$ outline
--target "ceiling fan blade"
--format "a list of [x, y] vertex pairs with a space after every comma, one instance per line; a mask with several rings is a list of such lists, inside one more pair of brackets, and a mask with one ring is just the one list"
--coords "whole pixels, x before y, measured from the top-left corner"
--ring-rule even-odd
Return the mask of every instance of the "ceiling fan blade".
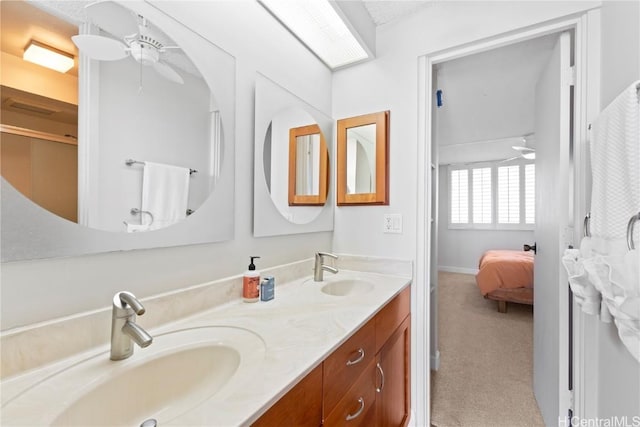
[[517, 157], [513, 157], [505, 159], [499, 161], [498, 163], [504, 163], [514, 160], [519, 159], [522, 157], [520, 156], [515, 156]]
[[183, 78], [171, 67], [165, 63], [160, 61], [153, 64], [153, 68], [161, 75], [167, 79], [174, 82], [179, 84], [183, 84], [184, 82]]
[[123, 43], [117, 40], [107, 37], [95, 35], [76, 35], [71, 37], [75, 45], [79, 48], [81, 52], [89, 56], [90, 58], [98, 60], [110, 61], [122, 59], [127, 57], [127, 46]]
[[136, 34], [138, 31], [137, 16], [133, 11], [122, 6], [112, 1], [107, 0], [103, 0], [88, 4], [86, 10], [88, 16], [92, 22], [103, 30], [119, 38], [123, 38], [127, 35]]
[[536, 150], [530, 147], [520, 146], [512, 146], [513, 149], [517, 151], [519, 151], [523, 153], [534, 153], [535, 151]]

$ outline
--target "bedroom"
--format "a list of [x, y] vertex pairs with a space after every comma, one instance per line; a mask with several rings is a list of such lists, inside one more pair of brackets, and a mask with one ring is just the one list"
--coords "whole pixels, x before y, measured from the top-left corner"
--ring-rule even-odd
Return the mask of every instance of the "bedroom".
[[[509, 412], [521, 418], [510, 418], [529, 424], [540, 420], [531, 385], [533, 326], [533, 251], [523, 252], [523, 245], [534, 246], [535, 210], [536, 86], [560, 35], [556, 33], [434, 65], [434, 87], [440, 90], [436, 98], [434, 138], [437, 142], [437, 250], [438, 272], [431, 278], [436, 285], [432, 293], [431, 364], [435, 372], [433, 376], [432, 413], [434, 425], [448, 425], [454, 417], [464, 417], [466, 402], [476, 401], [476, 407], [469, 406], [469, 411], [477, 421], [478, 413], [486, 413], [485, 423], [494, 422], [489, 399], [455, 399], [457, 408], [451, 406], [451, 397], [462, 392], [494, 396], [499, 393], [502, 401], [506, 401], [509, 394], [520, 396]], [[509, 250], [511, 256], [525, 260], [510, 267], [521, 275], [493, 271], [479, 276], [482, 291], [475, 282], [480, 258], [489, 250]], [[466, 353], [482, 353], [482, 359], [494, 360], [494, 367], [482, 370], [465, 368], [472, 361], [461, 355], [466, 348]], [[500, 275], [510, 277], [508, 286], [519, 289], [495, 290], [495, 281]], [[517, 336], [518, 347], [513, 349], [506, 337]], [[521, 362], [516, 364], [503, 354], [518, 358]], [[478, 351], [468, 351], [476, 342]]]

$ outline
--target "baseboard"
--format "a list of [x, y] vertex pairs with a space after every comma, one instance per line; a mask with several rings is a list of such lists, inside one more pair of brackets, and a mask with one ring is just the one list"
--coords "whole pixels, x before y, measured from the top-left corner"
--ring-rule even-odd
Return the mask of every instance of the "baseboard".
[[430, 358], [430, 366], [431, 370], [436, 371], [440, 370], [439, 369], [440, 363], [440, 352], [438, 351], [436, 351], [435, 357], [433, 354]]
[[461, 267], [447, 266], [438, 266], [438, 271], [457, 273], [467, 274], [471, 274], [474, 275], [478, 273], [478, 269]]

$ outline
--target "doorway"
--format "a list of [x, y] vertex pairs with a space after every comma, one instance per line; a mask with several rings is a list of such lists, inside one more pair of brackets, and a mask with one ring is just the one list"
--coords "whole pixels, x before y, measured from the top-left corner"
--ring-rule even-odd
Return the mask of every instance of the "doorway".
[[[596, 109], [595, 99], [591, 99], [588, 105], [586, 98], [587, 64], [583, 50], [587, 50], [586, 34], [587, 24], [585, 16], [539, 27], [474, 44], [428, 55], [419, 60], [420, 80], [419, 107], [420, 117], [426, 117], [419, 122], [419, 139], [425, 142], [425, 148], [420, 148], [418, 219], [418, 231], [417, 260], [416, 276], [419, 283], [431, 284], [438, 262], [436, 255], [437, 251], [429, 250], [437, 237], [438, 224], [437, 205], [433, 203], [438, 174], [433, 171], [437, 162], [437, 152], [433, 143], [436, 124], [434, 117], [436, 88], [433, 84], [434, 76], [433, 69], [434, 65], [516, 43], [566, 31], [573, 31], [574, 52], [578, 52], [576, 56], [576, 73], [574, 101], [575, 109], [573, 116], [574, 126], [573, 138], [574, 142], [573, 153], [574, 169], [566, 173], [578, 177], [584, 176], [585, 147], [587, 104], [590, 112]], [[542, 373], [554, 389], [552, 395], [555, 402], [547, 413], [557, 413], [555, 420], [569, 408], [570, 394], [568, 390], [568, 352], [563, 353], [558, 349], [552, 349], [551, 360], [547, 362], [553, 367]], [[575, 219], [584, 214], [585, 199], [581, 181], [575, 181], [570, 205], [574, 208], [571, 216], [568, 211], [569, 223], [563, 234], [569, 239], [577, 237], [579, 231], [571, 228]], [[425, 291], [416, 293], [418, 307], [425, 307], [424, 313], [430, 314], [426, 307], [433, 306], [433, 293], [431, 286], [425, 286]], [[556, 312], [558, 321], [557, 330], [564, 331], [568, 322], [568, 306], [559, 306]], [[427, 319], [426, 343], [437, 341], [437, 337], [432, 336], [433, 329], [430, 319]], [[429, 379], [427, 384], [418, 384], [416, 394], [424, 393], [430, 401]], [[429, 348], [428, 352], [419, 359], [418, 363], [429, 363], [436, 354]], [[575, 353], [575, 360], [579, 365], [582, 355]], [[579, 337], [580, 325], [575, 325], [575, 335]], [[427, 365], [426, 373], [428, 380], [431, 373]], [[597, 72], [591, 72], [592, 80], [597, 76]], [[430, 408], [426, 409], [430, 420]], [[446, 104], [446, 93], [443, 100]], [[417, 371], [422, 367], [416, 366]]]
[[[534, 252], [523, 252], [523, 244], [534, 246], [538, 232], [536, 226], [540, 211], [536, 206], [536, 181], [543, 179], [535, 172], [542, 167], [535, 161], [538, 134], [547, 133], [540, 145], [552, 139], [544, 129], [539, 129], [540, 114], [558, 109], [539, 105], [540, 92], [551, 85], [540, 78], [550, 66], [559, 74], [558, 65], [550, 63], [561, 35], [554, 33], [433, 65], [434, 81], [441, 95], [434, 114], [434, 149], [438, 175], [438, 225], [435, 237], [438, 271], [433, 292], [431, 342], [437, 342], [430, 355], [440, 363], [439, 369], [432, 372], [432, 423], [437, 426], [459, 422], [463, 425], [482, 424], [540, 425], [544, 424], [533, 393], [534, 339], [534, 315], [533, 302]], [[551, 295], [538, 307], [536, 328], [545, 315], [545, 307], [558, 305], [558, 295]], [[481, 275], [476, 276], [480, 259], [485, 260]], [[570, 123], [569, 109], [562, 119]], [[553, 261], [545, 257], [541, 262], [549, 265]]]

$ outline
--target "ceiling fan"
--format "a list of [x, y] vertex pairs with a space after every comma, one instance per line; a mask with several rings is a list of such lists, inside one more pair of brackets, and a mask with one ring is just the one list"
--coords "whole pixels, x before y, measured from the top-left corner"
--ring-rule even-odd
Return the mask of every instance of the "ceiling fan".
[[72, 36], [72, 40], [81, 52], [96, 60], [105, 61], [112, 61], [124, 59], [130, 56], [141, 65], [150, 66], [163, 77], [178, 84], [183, 84], [184, 80], [163, 58], [169, 49], [180, 49], [160, 30], [144, 17], [111, 1], [99, 1], [86, 6], [87, 13], [92, 22], [106, 32], [119, 39], [100, 35], [84, 34]]
[[522, 136], [521, 138], [523, 145], [513, 145], [512, 148], [520, 153], [519, 156], [512, 157], [501, 161], [502, 162], [506, 162], [517, 159], [522, 158], [529, 160], [534, 160], [536, 157], [536, 153], [535, 148], [530, 146], [531, 142], [535, 139], [535, 133], [530, 133]]

